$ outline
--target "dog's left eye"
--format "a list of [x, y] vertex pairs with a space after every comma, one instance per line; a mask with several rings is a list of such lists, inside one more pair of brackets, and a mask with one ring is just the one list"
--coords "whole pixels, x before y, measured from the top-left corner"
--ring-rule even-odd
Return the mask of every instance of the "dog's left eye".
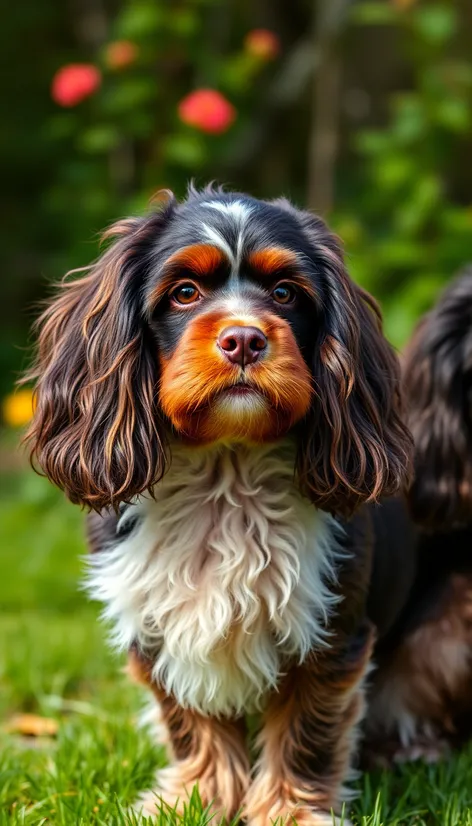
[[290, 304], [295, 300], [296, 296], [296, 290], [291, 284], [281, 283], [275, 287], [271, 294], [273, 299], [280, 304]]
[[200, 299], [201, 295], [195, 285], [188, 283], [182, 284], [172, 292], [171, 297], [177, 304], [188, 305], [194, 303]]

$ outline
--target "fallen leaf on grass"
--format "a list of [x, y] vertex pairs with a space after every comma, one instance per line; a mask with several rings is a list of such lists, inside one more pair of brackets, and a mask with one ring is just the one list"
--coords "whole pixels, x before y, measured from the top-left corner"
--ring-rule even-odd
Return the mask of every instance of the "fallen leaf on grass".
[[58, 730], [58, 722], [51, 718], [47, 718], [32, 714], [20, 714], [12, 717], [6, 724], [6, 731], [10, 733], [33, 737], [50, 736], [56, 735]]

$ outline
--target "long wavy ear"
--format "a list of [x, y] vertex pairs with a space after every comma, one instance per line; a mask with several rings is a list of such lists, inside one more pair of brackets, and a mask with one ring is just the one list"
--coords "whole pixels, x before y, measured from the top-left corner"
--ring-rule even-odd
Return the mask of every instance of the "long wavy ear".
[[301, 224], [310, 245], [311, 264], [322, 293], [319, 297], [319, 330], [311, 357], [315, 389], [314, 402], [301, 430], [299, 449], [298, 471], [302, 487], [317, 506], [334, 513], [349, 515], [362, 503], [397, 492], [407, 481], [411, 454], [411, 437], [403, 421], [399, 361], [383, 335], [381, 315], [375, 300], [351, 280], [344, 265], [342, 250], [336, 237], [331, 234], [322, 220], [307, 212], [300, 212], [286, 205]]
[[24, 381], [36, 381], [36, 410], [25, 440], [30, 444], [32, 460], [50, 480], [63, 489], [71, 500], [96, 510], [106, 507], [113, 507], [150, 488], [164, 473], [165, 456], [157, 406], [158, 360], [155, 346], [151, 344], [146, 323], [140, 313], [140, 295], [153, 244], [167, 221], [174, 202], [170, 201], [163, 211], [147, 218], [125, 220], [113, 225], [104, 237], [115, 241], [96, 263], [80, 272], [86, 274], [75, 280], [63, 282], [56, 297], [37, 322], [39, 337], [36, 362]]
[[406, 351], [404, 369], [404, 380], [409, 409], [409, 421], [415, 444], [413, 483], [409, 492], [409, 503], [412, 514], [417, 522], [430, 529], [446, 529], [461, 523], [470, 523], [472, 518], [472, 268], [449, 286], [431, 312], [422, 319]]

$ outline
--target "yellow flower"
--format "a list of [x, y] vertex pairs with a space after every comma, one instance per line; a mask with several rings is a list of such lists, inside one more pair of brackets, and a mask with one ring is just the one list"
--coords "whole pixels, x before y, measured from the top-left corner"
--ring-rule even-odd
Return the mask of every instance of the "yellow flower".
[[33, 393], [31, 389], [24, 388], [9, 395], [4, 399], [3, 406], [3, 418], [5, 423], [12, 427], [20, 427], [25, 425], [31, 420], [33, 413]]

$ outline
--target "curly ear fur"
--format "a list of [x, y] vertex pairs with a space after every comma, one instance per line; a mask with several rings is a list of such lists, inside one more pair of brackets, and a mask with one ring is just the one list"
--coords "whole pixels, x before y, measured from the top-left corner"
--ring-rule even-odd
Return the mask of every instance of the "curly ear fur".
[[37, 322], [39, 337], [37, 361], [24, 381], [36, 381], [36, 410], [25, 440], [31, 445], [31, 457], [50, 480], [63, 489], [71, 500], [96, 510], [106, 507], [113, 507], [150, 488], [164, 473], [165, 456], [156, 400], [157, 382], [157, 354], [149, 345], [145, 323], [139, 314], [140, 291], [149, 253], [174, 204], [171, 200], [163, 211], [148, 218], [123, 220], [111, 227], [104, 237], [117, 239], [95, 264], [76, 272], [87, 272], [83, 277], [62, 283], [59, 293]]
[[416, 521], [429, 529], [448, 529], [458, 524], [469, 523], [472, 519], [472, 267], [447, 288], [432, 311], [422, 319], [407, 349], [404, 368], [404, 381], [409, 407], [409, 422], [415, 442], [414, 467], [414, 480], [409, 492], [410, 509]]
[[342, 250], [338, 241], [329, 231], [322, 220], [309, 213], [295, 212], [311, 244], [313, 263], [320, 275], [323, 291], [320, 297], [323, 318], [312, 356], [312, 367], [315, 384], [315, 399], [301, 432], [298, 471], [302, 488], [317, 506], [332, 512], [349, 515], [362, 503], [395, 493], [406, 483], [410, 466], [411, 438], [402, 418], [402, 404], [399, 361], [383, 335], [381, 313], [374, 299], [351, 280], [344, 266]]

